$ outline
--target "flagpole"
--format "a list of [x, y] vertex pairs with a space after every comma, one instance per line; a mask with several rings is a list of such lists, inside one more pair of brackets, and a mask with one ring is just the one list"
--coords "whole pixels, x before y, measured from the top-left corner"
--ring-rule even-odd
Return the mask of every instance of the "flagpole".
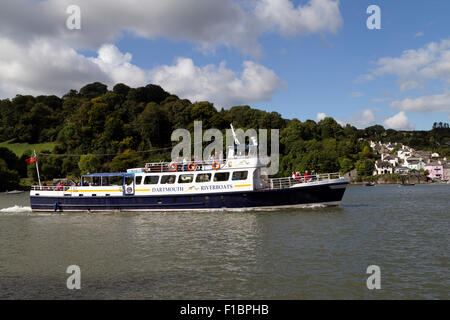
[[40, 176], [39, 172], [38, 163], [36, 152], [34, 149], [34, 156], [36, 160], [36, 167], [37, 173], [39, 184], [40, 188], [41, 187], [41, 183]]

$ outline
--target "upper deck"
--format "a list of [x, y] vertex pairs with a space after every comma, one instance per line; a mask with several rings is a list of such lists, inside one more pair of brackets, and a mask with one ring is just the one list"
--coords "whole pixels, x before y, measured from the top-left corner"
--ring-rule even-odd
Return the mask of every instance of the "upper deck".
[[198, 171], [225, 170], [245, 168], [253, 168], [264, 167], [269, 162], [267, 157], [262, 157], [258, 155], [258, 149], [257, 145], [246, 145], [244, 146], [232, 146], [228, 147], [227, 159], [223, 159], [222, 155], [216, 156], [218, 155], [212, 156], [205, 160], [195, 159], [190, 160], [177, 158], [169, 162], [160, 162], [146, 163], [144, 167], [128, 169], [127, 172], [132, 173], [137, 173], [142, 172], [146, 173], [169, 172]]

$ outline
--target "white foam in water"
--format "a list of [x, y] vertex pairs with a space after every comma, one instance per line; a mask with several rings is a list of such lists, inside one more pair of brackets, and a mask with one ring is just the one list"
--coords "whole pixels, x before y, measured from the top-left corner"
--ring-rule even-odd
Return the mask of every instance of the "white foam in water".
[[18, 213], [27, 212], [25, 213], [32, 212], [30, 207], [26, 207], [15, 205], [15, 206], [7, 208], [0, 209], [0, 212], [9, 213]]

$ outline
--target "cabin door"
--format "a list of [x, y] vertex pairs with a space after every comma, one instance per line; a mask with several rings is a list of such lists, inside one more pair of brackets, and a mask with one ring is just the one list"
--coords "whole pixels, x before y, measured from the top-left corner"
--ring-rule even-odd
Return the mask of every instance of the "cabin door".
[[124, 196], [131, 196], [135, 194], [135, 187], [134, 178], [132, 177], [124, 177], [123, 184], [123, 192]]

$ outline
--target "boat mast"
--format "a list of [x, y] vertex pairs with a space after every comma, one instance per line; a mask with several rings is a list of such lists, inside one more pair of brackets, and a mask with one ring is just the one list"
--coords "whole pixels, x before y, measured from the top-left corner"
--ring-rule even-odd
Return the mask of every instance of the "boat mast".
[[40, 176], [39, 172], [38, 163], [36, 152], [34, 149], [34, 156], [36, 160], [35, 162], [36, 164], [37, 178], [38, 176], [39, 185], [41, 188], [41, 183]]
[[234, 130], [234, 129], [233, 125], [230, 123], [231, 128], [234, 139], [236, 145], [240, 145], [239, 139], [238, 141], [235, 131]]

